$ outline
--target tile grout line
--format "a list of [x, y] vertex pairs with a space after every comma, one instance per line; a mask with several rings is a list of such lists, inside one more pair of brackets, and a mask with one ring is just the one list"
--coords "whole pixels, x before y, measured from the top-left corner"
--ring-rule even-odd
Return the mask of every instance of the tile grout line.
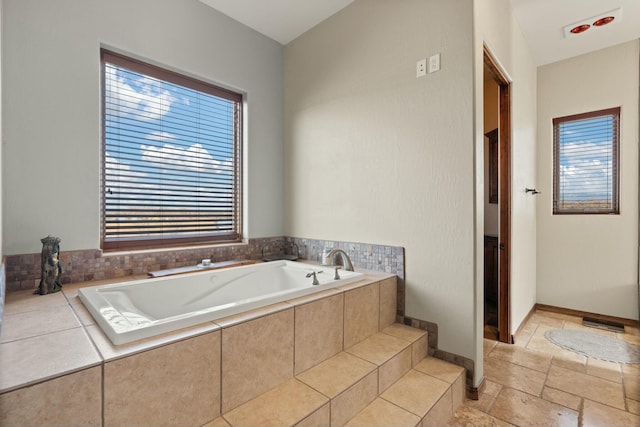
[[506, 386], [500, 384], [500, 388], [498, 392], [493, 398], [490, 404], [487, 408], [487, 415], [492, 410], [495, 405], [498, 396]]
[[[487, 357], [491, 357], [505, 362], [537, 372], [546, 374], [549, 370], [551, 365], [551, 358], [549, 362], [549, 366], [543, 371], [531, 367], [514, 361], [505, 359], [498, 356], [493, 356], [490, 354], [494, 352], [494, 350], [502, 343], [498, 343], [487, 355]], [[523, 349], [534, 354], [539, 355], [545, 355], [545, 353], [541, 352], [535, 350]], [[514, 350], [514, 354], [517, 350]], [[508, 347], [511, 348], [516, 348], [512, 347]]]
[[293, 328], [292, 335], [293, 333], [292, 340], [292, 378], [296, 379], [296, 318], [298, 313], [296, 312], [298, 311], [295, 305], [291, 308], [293, 308], [293, 321], [292, 330]]
[[581, 398], [580, 403], [578, 407], [578, 426], [576, 427], [583, 427], [584, 423], [584, 406], [585, 398]]
[[[545, 401], [547, 401], [543, 396], [545, 387], [547, 387], [547, 383], [553, 362], [553, 356], [551, 356], [551, 359], [545, 373], [545, 377], [542, 386], [539, 397]], [[564, 319], [562, 325], [562, 327], [564, 327]], [[551, 402], [554, 403], [556, 402]]]
[[422, 422], [424, 417], [409, 410], [389, 400], [381, 395], [378, 396], [378, 397], [383, 400], [389, 403], [398, 408], [407, 412], [420, 418], [420, 422]]
[[231, 425], [231, 423], [226, 420], [223, 416], [222, 404], [223, 392], [222, 386], [223, 382], [223, 349], [222, 351], [223, 343], [223, 333], [224, 329], [220, 327], [219, 332], [219, 346], [218, 350], [219, 354], [219, 364], [218, 368], [219, 372], [219, 388], [218, 386], [219, 394], [219, 414], [218, 416], [223, 418], [227, 424]]
[[[547, 383], [553, 360], [553, 355], [546, 373], [544, 382], [540, 397], [543, 401], [558, 405], [577, 412], [578, 420], [578, 426], [576, 427], [581, 427], [583, 413], [582, 412], [582, 408], [584, 403], [584, 399], [582, 396], [578, 396], [572, 393], [562, 390], [547, 386]], [[547, 388], [555, 390], [578, 397], [580, 399], [577, 411], [559, 403], [544, 398], [544, 389]]]
[[[522, 392], [547, 403], [557, 405], [578, 414], [578, 427], [582, 427], [584, 423], [584, 411], [586, 400], [610, 409], [616, 411], [620, 411], [632, 415], [629, 406], [630, 401], [624, 386], [628, 380], [625, 376], [622, 364], [617, 363], [621, 382], [614, 381], [606, 377], [591, 374], [587, 372], [589, 362], [597, 359], [585, 356], [584, 371], [578, 371], [555, 364], [554, 361], [562, 360], [552, 352], [544, 349], [532, 349], [528, 347], [531, 343], [534, 336], [539, 330], [540, 326], [547, 326], [543, 318], [536, 323], [531, 322], [531, 326], [535, 325], [524, 345], [519, 347], [526, 352], [540, 354], [551, 357], [551, 361], [544, 371], [544, 380], [542, 384], [542, 388], [538, 396], [523, 391]], [[590, 379], [609, 382], [618, 387], [622, 387], [622, 397], [624, 401], [624, 410], [606, 403], [597, 401], [563, 390], [548, 386], [548, 383], [551, 378], [551, 369], [553, 367], [569, 371], [576, 374], [581, 374]], [[484, 408], [467, 405], [467, 407], [474, 409], [496, 419], [501, 419], [490, 414], [495, 406], [498, 399], [507, 388], [514, 389], [498, 382], [496, 383], [500, 388], [498, 392], [487, 404]], [[578, 399], [575, 405], [575, 409], [565, 405], [570, 403], [560, 396], [560, 401], [564, 401], [564, 403], [559, 403], [543, 397], [544, 389], [553, 390], [564, 394], [572, 400]], [[505, 360], [497, 356], [494, 352], [500, 343], [496, 343], [485, 356], [485, 361], [490, 360], [501, 360], [513, 366], [531, 369], [516, 362]], [[561, 320], [560, 328], [564, 329], [569, 322], [574, 323], [567, 319], [558, 319], [554, 317], [554, 319]], [[608, 370], [606, 366], [602, 369]], [[533, 371], [543, 372], [535, 369]], [[517, 375], [513, 378], [518, 379]]]
[[620, 366], [621, 376], [622, 393], [623, 401], [625, 409], [626, 412], [630, 412], [629, 409], [628, 401], [626, 391], [624, 374], [623, 376], [622, 371], [622, 366]]
[[[85, 327], [81, 322], [80, 325], [61, 329], [49, 332], [44, 332], [29, 336], [22, 337], [5, 341], [0, 341], [0, 345], [5, 344], [9, 344], [27, 340], [35, 338], [43, 337], [44, 336], [51, 335], [76, 329], [85, 329]], [[74, 317], [77, 321], [77, 315], [76, 317], [74, 313]]]
[[105, 416], [106, 418], [105, 397], [105, 392], [106, 388], [105, 381], [105, 366], [104, 361], [101, 366], [101, 383], [102, 381], [101, 388], [101, 422], [102, 422], [101, 426], [105, 426], [106, 425], [106, 421]]
[[[497, 401], [501, 393], [506, 389], [510, 389], [518, 391], [520, 391], [507, 386], [502, 385], [501, 389], [500, 390], [496, 396], [495, 395], [494, 401], [491, 406], [491, 410]], [[508, 424], [512, 425], [513, 423], [497, 416], [490, 414], [490, 409], [488, 409], [486, 413], [488, 415], [494, 418], [504, 422]], [[524, 393], [528, 394], [529, 393], [523, 392]]]
[[[578, 398], [581, 403], [585, 398], [583, 397], [570, 392], [553, 387], [544, 385], [546, 388], [559, 392], [570, 395], [570, 396]], [[566, 408], [574, 411], [578, 411], [578, 409], [574, 409], [570, 407], [563, 404], [546, 399], [543, 396], [542, 399], [548, 402], [557, 404]]]

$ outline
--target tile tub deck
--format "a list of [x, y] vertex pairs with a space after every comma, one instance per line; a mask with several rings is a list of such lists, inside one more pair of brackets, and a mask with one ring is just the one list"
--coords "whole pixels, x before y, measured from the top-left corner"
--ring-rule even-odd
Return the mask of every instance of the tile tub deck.
[[[242, 420], [243, 408], [273, 399], [284, 402], [279, 393], [293, 393], [297, 401], [309, 402], [313, 410], [308, 414], [303, 411], [290, 419], [291, 425], [300, 421], [311, 422], [332, 413], [333, 425], [342, 425], [353, 417], [353, 422], [391, 404], [394, 387], [403, 393], [397, 379], [406, 375], [426, 375], [428, 379], [441, 380], [419, 371], [415, 361], [426, 355], [426, 332], [395, 324], [396, 276], [368, 272], [364, 280], [337, 288], [155, 337], [119, 346], [112, 345], [77, 298], [77, 289], [88, 284], [64, 285], [62, 293], [43, 296], [32, 296], [30, 290], [8, 293], [0, 348], [0, 425], [33, 424], [134, 425], [138, 424], [197, 425]], [[367, 375], [343, 386], [350, 390], [369, 390], [370, 399], [350, 404], [347, 391], [318, 391], [307, 377], [335, 358], [357, 359], [367, 366]], [[416, 416], [419, 423], [428, 414], [407, 408], [397, 415], [410, 423]], [[435, 397], [450, 395], [454, 384], [444, 381]], [[455, 389], [464, 392], [462, 368], [460, 374]], [[454, 407], [452, 400], [444, 405], [449, 418]], [[366, 406], [368, 413], [356, 414]], [[273, 413], [266, 418], [278, 419]]]

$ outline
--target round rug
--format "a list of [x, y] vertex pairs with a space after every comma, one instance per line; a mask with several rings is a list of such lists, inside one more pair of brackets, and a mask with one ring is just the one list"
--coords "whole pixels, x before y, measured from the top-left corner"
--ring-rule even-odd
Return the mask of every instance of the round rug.
[[553, 343], [565, 349], [590, 357], [612, 362], [630, 364], [640, 364], [640, 348], [623, 340], [601, 334], [587, 332], [578, 330], [564, 329], [554, 329], [545, 332], [545, 337]]

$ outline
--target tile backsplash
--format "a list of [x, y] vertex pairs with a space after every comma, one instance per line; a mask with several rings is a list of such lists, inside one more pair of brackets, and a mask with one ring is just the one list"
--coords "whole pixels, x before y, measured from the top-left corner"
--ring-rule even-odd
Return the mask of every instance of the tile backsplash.
[[[180, 248], [169, 250], [126, 252], [103, 252], [97, 249], [64, 251], [64, 240], [61, 246], [60, 261], [62, 272], [61, 284], [65, 284], [107, 279], [143, 274], [152, 271], [181, 267], [198, 264], [202, 259], [209, 258], [214, 262], [233, 260], [260, 259], [262, 247], [273, 242], [283, 241], [282, 237], [251, 239], [246, 243]], [[39, 253], [34, 254], [10, 255], [6, 257], [7, 290], [31, 289], [39, 285], [41, 262]]]
[[368, 270], [384, 272], [397, 275], [399, 278], [404, 279], [404, 248], [402, 247], [371, 244], [311, 239], [291, 237], [285, 237], [287, 242], [295, 243], [298, 247], [301, 258], [316, 261], [321, 261], [321, 256], [324, 248], [339, 248], [344, 250], [350, 257], [354, 266]]
[[[300, 258], [312, 261], [320, 261], [322, 252], [325, 247], [342, 249], [349, 254], [355, 268], [359, 268], [398, 275], [398, 303], [404, 305], [404, 248], [400, 247], [362, 243], [358, 243], [278, 236], [274, 237], [250, 239], [245, 243], [183, 248], [168, 250], [110, 253], [104, 253], [98, 249], [64, 251], [64, 241], [61, 246], [60, 258], [62, 269], [62, 284], [108, 279], [143, 274], [152, 271], [195, 265], [204, 258], [210, 258], [214, 262], [233, 260], [260, 260], [266, 255], [290, 253], [298, 254]], [[10, 291], [15, 290], [34, 289], [40, 281], [40, 253], [6, 255], [6, 289]]]

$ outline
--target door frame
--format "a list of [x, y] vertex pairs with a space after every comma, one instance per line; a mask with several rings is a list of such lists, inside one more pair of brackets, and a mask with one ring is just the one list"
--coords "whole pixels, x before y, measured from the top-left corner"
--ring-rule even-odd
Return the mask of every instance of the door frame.
[[485, 44], [483, 48], [483, 62], [490, 72], [493, 78], [499, 87], [499, 106], [498, 181], [499, 227], [498, 247], [498, 340], [507, 343], [513, 343], [514, 339], [510, 332], [511, 319], [510, 294], [511, 224], [511, 98], [510, 82]]

